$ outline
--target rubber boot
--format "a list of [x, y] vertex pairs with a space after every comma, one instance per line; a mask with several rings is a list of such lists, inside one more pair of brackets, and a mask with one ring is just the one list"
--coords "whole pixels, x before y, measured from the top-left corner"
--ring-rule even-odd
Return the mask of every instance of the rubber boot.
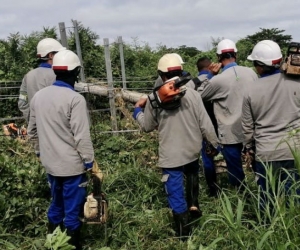
[[82, 250], [81, 239], [81, 237], [80, 228], [79, 228], [75, 230], [71, 230], [67, 229], [67, 235], [71, 237], [69, 240], [69, 244], [75, 246], [75, 250]]
[[186, 195], [188, 208], [191, 218], [192, 221], [198, 219], [202, 216], [202, 212], [199, 207], [199, 203], [198, 199], [199, 193], [199, 177], [198, 173], [187, 173], [186, 176]]
[[63, 232], [65, 229], [63, 222], [62, 222], [58, 224], [54, 224], [50, 222], [48, 222], [47, 231], [48, 234], [52, 234], [57, 227], [60, 226], [61, 231]]
[[186, 212], [179, 214], [177, 214], [173, 212], [173, 216], [175, 224], [175, 226], [176, 236], [180, 237], [180, 240], [185, 241], [189, 235], [190, 233], [189, 217], [189, 213], [187, 210]]
[[216, 183], [216, 174], [215, 170], [213, 171], [206, 171], [208, 170], [204, 171], [206, 181], [209, 189], [209, 194], [208, 192], [209, 197], [217, 197], [219, 192], [219, 189]]

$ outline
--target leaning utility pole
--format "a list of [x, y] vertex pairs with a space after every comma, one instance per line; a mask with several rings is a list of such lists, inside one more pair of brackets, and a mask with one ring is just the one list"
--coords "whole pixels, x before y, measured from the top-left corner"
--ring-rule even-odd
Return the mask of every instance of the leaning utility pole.
[[118, 41], [117, 39], [119, 46], [120, 57], [121, 67], [122, 77], [123, 89], [126, 89], [127, 88], [126, 84], [126, 80], [125, 67], [124, 56], [123, 45], [122, 36], [118, 36]]
[[81, 50], [79, 35], [78, 28], [78, 24], [76, 20], [72, 20], [74, 28], [74, 32], [76, 44], [76, 48], [77, 54], [80, 60], [82, 68], [81, 69], [80, 74], [80, 78], [82, 82], [85, 82], [85, 79], [84, 70], [82, 57]]
[[66, 32], [65, 24], [64, 22], [60, 22], [59, 25], [59, 29], [60, 33], [61, 43], [64, 47], [68, 49], [67, 35]]
[[116, 117], [115, 97], [114, 93], [113, 78], [111, 64], [110, 51], [109, 44], [109, 40], [108, 38], [104, 38], [104, 46], [105, 58], [107, 77], [108, 91], [108, 95], [110, 107], [111, 119], [112, 123], [112, 127], [113, 131], [117, 131], [118, 129]]

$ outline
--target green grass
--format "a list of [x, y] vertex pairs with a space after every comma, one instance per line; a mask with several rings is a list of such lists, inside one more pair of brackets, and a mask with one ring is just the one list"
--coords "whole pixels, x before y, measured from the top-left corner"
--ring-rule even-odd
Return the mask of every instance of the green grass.
[[[218, 182], [223, 188], [223, 192], [220, 198], [209, 198], [206, 193], [206, 184], [201, 171], [200, 205], [204, 215], [194, 227], [194, 231], [188, 241], [183, 242], [176, 238], [172, 225], [172, 215], [167, 205], [167, 200], [162, 186], [160, 170], [157, 166], [157, 137], [156, 133], [146, 134], [137, 133], [116, 136], [106, 135], [98, 135], [94, 139], [96, 158], [105, 175], [103, 189], [107, 196], [109, 207], [109, 220], [106, 225], [83, 225], [84, 249], [107, 249], [129, 249], [161, 250], [180, 249], [196, 250], [201, 249], [267, 249], [296, 249], [300, 242], [299, 232], [300, 228], [299, 208], [292, 198], [289, 207], [285, 207], [285, 200], [282, 194], [283, 183], [278, 184], [278, 191], [270, 201], [277, 210], [273, 214], [268, 206], [265, 212], [259, 211], [258, 194], [258, 189], [254, 179], [254, 175], [250, 170], [246, 170], [247, 182], [247, 188], [245, 193], [239, 193], [227, 186], [227, 173], [218, 174]], [[0, 171], [1, 175], [0, 182], [0, 249], [44, 249], [46, 238], [46, 213], [50, 199], [44, 170], [36, 158], [30, 147], [22, 145], [18, 142], [0, 137]], [[269, 185], [274, 187], [276, 183], [270, 171], [269, 176]], [[293, 198], [299, 198], [294, 193]], [[299, 154], [295, 151], [295, 158]], [[296, 183], [294, 188], [300, 185]]]

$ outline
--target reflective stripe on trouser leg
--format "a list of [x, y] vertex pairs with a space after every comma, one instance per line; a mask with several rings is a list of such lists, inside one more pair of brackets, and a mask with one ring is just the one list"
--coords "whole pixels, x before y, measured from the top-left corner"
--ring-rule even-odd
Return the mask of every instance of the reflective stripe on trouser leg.
[[72, 230], [72, 231], [77, 229], [81, 226], [81, 222], [79, 219], [79, 217], [82, 213], [83, 208], [86, 196], [86, 185], [87, 179], [86, 174], [82, 174], [77, 176], [67, 177], [65, 181], [64, 182], [64, 188], [63, 192], [65, 212], [65, 218], [64, 222], [65, 226], [68, 230]]
[[49, 184], [50, 184], [51, 194], [52, 198], [50, 206], [47, 214], [49, 222], [53, 224], [59, 224], [63, 222], [64, 216], [64, 212], [63, 191], [63, 183], [61, 177], [56, 177], [49, 174], [47, 176]]
[[234, 186], [240, 186], [242, 181], [244, 181], [245, 177], [242, 165], [241, 152], [243, 147], [241, 143], [237, 144], [232, 144], [228, 145], [228, 144], [223, 145], [222, 153], [225, 159], [228, 171], [228, 175], [230, 184]]
[[187, 211], [187, 205], [184, 194], [184, 190], [183, 181], [184, 183], [183, 174], [183, 170], [182, 166], [177, 168], [164, 168], [162, 169], [163, 173], [163, 181], [165, 186], [165, 190], [167, 194], [168, 203], [170, 208], [171, 208], [174, 213], [179, 214], [183, 213]]

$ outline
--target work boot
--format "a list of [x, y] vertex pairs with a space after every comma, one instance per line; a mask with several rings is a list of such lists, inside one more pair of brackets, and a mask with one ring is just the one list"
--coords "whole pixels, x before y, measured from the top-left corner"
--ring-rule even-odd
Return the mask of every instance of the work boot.
[[189, 213], [187, 210], [186, 212], [178, 214], [177, 214], [173, 212], [173, 216], [175, 224], [175, 226], [176, 236], [180, 237], [180, 240], [185, 241], [189, 235], [190, 233], [189, 217]]
[[209, 197], [217, 197], [220, 191], [219, 188], [216, 183], [216, 175], [215, 171], [204, 171], [205, 177], [208, 187], [208, 193]]
[[186, 195], [188, 208], [191, 218], [192, 221], [198, 219], [202, 216], [202, 212], [199, 207], [199, 203], [198, 199], [199, 193], [199, 177], [198, 173], [187, 173], [186, 176]]
[[81, 239], [80, 228], [79, 228], [75, 230], [71, 230], [67, 229], [67, 235], [71, 237], [69, 240], [69, 244], [75, 246], [75, 250], [82, 250]]

